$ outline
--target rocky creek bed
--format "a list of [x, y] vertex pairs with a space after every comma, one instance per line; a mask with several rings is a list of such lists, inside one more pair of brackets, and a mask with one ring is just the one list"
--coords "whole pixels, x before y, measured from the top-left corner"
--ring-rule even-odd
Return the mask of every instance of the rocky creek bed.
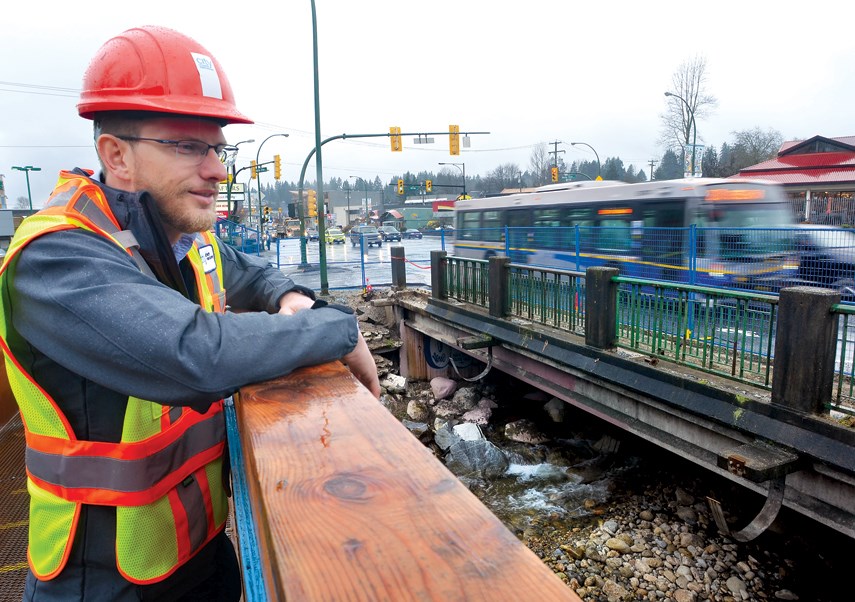
[[773, 527], [752, 543], [738, 543], [718, 533], [705, 497], [719, 499], [735, 529], [745, 525], [762, 506], [763, 498], [638, 439], [616, 430], [497, 371], [475, 383], [436, 378], [431, 382], [407, 382], [397, 374], [396, 336], [386, 323], [388, 316], [355, 292], [335, 298], [356, 308], [364, 336], [374, 350], [383, 387], [382, 402], [471, 489], [513, 532], [586, 602], [632, 600], [719, 601], [762, 600], [801, 600], [821, 602], [853, 599], [844, 572], [853, 541], [784, 509]]

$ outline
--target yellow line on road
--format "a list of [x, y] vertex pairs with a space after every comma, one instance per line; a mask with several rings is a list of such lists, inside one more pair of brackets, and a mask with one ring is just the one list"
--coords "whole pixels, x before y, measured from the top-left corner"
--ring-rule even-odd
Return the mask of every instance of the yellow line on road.
[[4, 524], [0, 525], [0, 530], [2, 530], [14, 528], [28, 525], [28, 521], [26, 518], [25, 520], [17, 521]]
[[20, 563], [7, 565], [0, 567], [0, 574], [8, 572], [11, 572], [26, 569], [28, 566], [28, 562], [25, 561]]

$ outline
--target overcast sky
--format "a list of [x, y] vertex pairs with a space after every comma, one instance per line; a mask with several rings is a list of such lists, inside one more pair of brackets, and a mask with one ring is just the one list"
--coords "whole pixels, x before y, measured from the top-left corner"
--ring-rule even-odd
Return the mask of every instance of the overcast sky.
[[[321, 128], [322, 138], [345, 133], [382, 133], [395, 124], [405, 132], [447, 131], [449, 124], [459, 124], [461, 131], [489, 131], [491, 135], [475, 136], [459, 158], [448, 155], [448, 136], [436, 136], [434, 145], [416, 145], [406, 136], [402, 153], [392, 153], [387, 139], [334, 141], [322, 147], [324, 178], [355, 176], [388, 180], [406, 171], [439, 170], [438, 162], [465, 162], [467, 175], [483, 174], [501, 164], [514, 163], [527, 170], [533, 145], [559, 140], [565, 162], [594, 159], [589, 148], [569, 144], [580, 140], [596, 148], [601, 160], [616, 156], [649, 174], [649, 160], [660, 158], [663, 150], [657, 143], [672, 77], [682, 63], [698, 55], [706, 57], [708, 91], [718, 99], [718, 108], [709, 118], [697, 120], [699, 142], [718, 147], [736, 131], [758, 127], [780, 131], [786, 139], [855, 135], [855, 2], [844, 0], [790, 4], [763, 0], [703, 2], [659, 0], [653, 2], [541, 0], [510, 2], [479, 0], [317, 0]], [[11, 203], [27, 193], [24, 174], [10, 167], [32, 165], [43, 169], [30, 174], [34, 207], [41, 207], [62, 168], [98, 166], [91, 143], [91, 123], [76, 116], [77, 93], [90, 58], [105, 41], [129, 27], [148, 24], [169, 26], [195, 38], [221, 62], [235, 92], [239, 109], [258, 125], [232, 125], [225, 129], [229, 142], [254, 138], [257, 143], [241, 145], [238, 168], [256, 157], [257, 144], [272, 133], [289, 133], [289, 138], [273, 138], [263, 146], [261, 161], [282, 155], [284, 177], [294, 182], [314, 143], [314, 116], [311, 7], [309, 0], [270, 2], [189, 2], [153, 0], [129, 3], [83, 0], [79, 2], [4, 2], [0, 55], [0, 168]], [[315, 180], [312, 162], [306, 179]]]

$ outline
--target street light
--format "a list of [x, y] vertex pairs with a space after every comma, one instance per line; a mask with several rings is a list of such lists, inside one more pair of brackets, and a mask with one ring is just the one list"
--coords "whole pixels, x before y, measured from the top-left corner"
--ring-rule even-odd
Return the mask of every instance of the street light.
[[363, 212], [366, 217], [368, 217], [368, 205], [367, 186], [367, 182], [363, 178], [356, 176], [351, 175], [349, 178], [353, 178], [362, 182], [364, 191], [364, 195]]
[[41, 171], [41, 167], [36, 167], [29, 165], [21, 167], [19, 166], [12, 166], [12, 169], [25, 172], [28, 192], [29, 211], [32, 211], [32, 202], [30, 185], [29, 176], [29, 171]]
[[694, 113], [689, 103], [679, 95], [667, 91], [663, 94], [667, 97], [673, 97], [678, 99], [683, 102], [689, 112], [693, 131], [693, 145], [690, 175], [694, 177], [695, 171], [695, 159], [696, 145], [697, 131]]
[[466, 197], [465, 163], [440, 162], [438, 164], [443, 166], [450, 165], [457, 167], [462, 169], [463, 183], [463, 189], [462, 198], [465, 199]]
[[[236, 177], [235, 162], [238, 151], [238, 147], [242, 144], [247, 143], [254, 143], [255, 139], [248, 139], [236, 143], [236, 144], [228, 146], [224, 149], [224, 153], [226, 153], [225, 162], [227, 166], [227, 172], [229, 166], [231, 169], [231, 176], [227, 182], [227, 216], [230, 221], [233, 215], [231, 201], [231, 196], [233, 184]], [[228, 156], [228, 152], [232, 152], [232, 156]]]
[[[256, 176], [258, 191], [258, 218], [259, 240], [259, 245], [262, 227], [261, 221], [262, 215], [262, 203], [260, 183], [260, 173], [256, 167]], [[276, 133], [269, 136], [262, 141], [257, 150], [256, 161], [256, 165], [259, 166], [260, 162], [259, 158], [261, 149], [266, 141], [274, 137], [280, 136], [283, 137], [287, 137], [290, 135], [286, 133]]]
[[584, 142], [571, 142], [571, 146], [582, 145], [586, 146], [591, 149], [594, 153], [597, 160], [598, 168], [598, 178], [602, 179], [601, 176], [601, 167], [600, 160], [598, 154], [594, 148], [590, 145]]

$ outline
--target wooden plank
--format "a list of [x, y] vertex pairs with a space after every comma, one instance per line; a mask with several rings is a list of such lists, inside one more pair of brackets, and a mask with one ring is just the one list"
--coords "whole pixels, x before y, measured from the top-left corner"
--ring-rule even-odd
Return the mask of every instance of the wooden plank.
[[269, 593], [280, 600], [449, 601], [580, 600], [576, 594], [527, 548], [338, 362], [297, 371], [286, 377], [243, 388], [236, 403], [250, 482], [254, 482], [254, 501]]

